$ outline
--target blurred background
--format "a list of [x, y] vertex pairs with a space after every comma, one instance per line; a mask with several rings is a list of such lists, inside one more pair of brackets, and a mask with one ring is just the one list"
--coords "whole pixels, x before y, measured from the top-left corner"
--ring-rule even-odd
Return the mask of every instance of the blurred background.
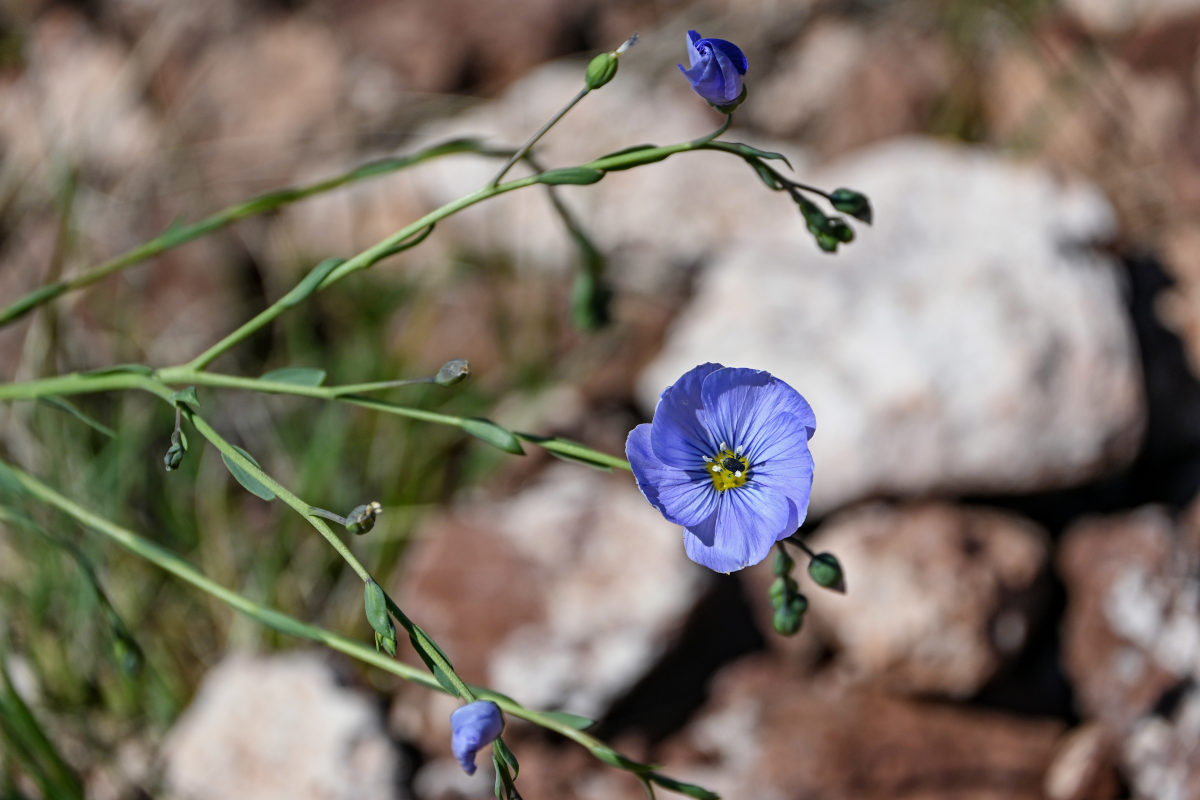
[[[592, 715], [615, 746], [732, 798], [1052, 798], [1200, 798], [1200, 181], [1200, 3], [1193, 0], [836, 0], [584, 1], [4, 0], [0, 5], [0, 304], [259, 192], [329, 177], [367, 160], [466, 134], [514, 147], [579, 89], [587, 57], [640, 33], [613, 83], [588, 97], [538, 148], [543, 163], [568, 166], [632, 144], [686, 141], [720, 124], [678, 72], [687, 29], [735, 41], [749, 56], [748, 96], [726, 138], [786, 153], [802, 181], [868, 193], [876, 219], [834, 257], [817, 251], [793, 205], [724, 153], [691, 153], [561, 193], [606, 257], [614, 293], [610, 326], [582, 333], [567, 310], [579, 256], [542, 192], [513, 193], [443, 223], [426, 243], [311, 299], [213, 365], [245, 376], [284, 366], [322, 367], [334, 384], [431, 375], [450, 357], [471, 360], [471, 383], [395, 391], [388, 399], [577, 440], [615, 454], [667, 384], [704, 360], [771, 370], [807, 396], [817, 412], [816, 481], [806, 535], [843, 559], [850, 591], [843, 598], [801, 582], [813, 605], [798, 637], [771, 633], [767, 565], [720, 577], [685, 560], [678, 533], [640, 497], [630, 477], [555, 461], [539, 451], [512, 458], [449, 429], [293, 398], [201, 390], [204, 416], [308, 502], [341, 511], [378, 498], [384, 517], [353, 549], [465, 675], [531, 705]], [[24, 698], [61, 763], [0, 725], [0, 798], [44, 798], [47, 769], [92, 798], [471, 798], [491, 795], [487, 768], [467, 779], [448, 752], [450, 700], [277, 636], [55, 514], [5, 498], [33, 524], [0, 524], [0, 692]], [[7, 382], [134, 361], [162, 367], [189, 359], [285, 291], [323, 257], [347, 257], [491, 178], [498, 163], [470, 154], [354, 185], [231, 227], [62, 298], [0, 331], [0, 376]], [[181, 554], [217, 581], [304, 619], [370, 641], [358, 580], [300, 518], [239, 489], [212, 450], [194, 446], [177, 473], [160, 468], [173, 423], [167, 408], [139, 395], [78, 397], [78, 406], [118, 432], [110, 439], [50, 405], [21, 403], [0, 407], [0, 452], [85, 505]], [[519, 784], [527, 798], [642, 797], [638, 783], [558, 738], [516, 722], [505, 733], [523, 764]]]

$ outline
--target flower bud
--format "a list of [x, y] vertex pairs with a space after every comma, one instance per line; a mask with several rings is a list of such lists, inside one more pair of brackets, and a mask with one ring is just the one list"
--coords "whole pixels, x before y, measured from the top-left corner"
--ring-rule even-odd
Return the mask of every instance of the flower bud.
[[806, 613], [808, 606], [807, 598], [801, 594], [796, 594], [789, 601], [778, 608], [773, 616], [772, 623], [774, 629], [782, 635], [792, 636], [799, 631], [802, 626], [804, 614]]
[[355, 535], [362, 535], [370, 531], [373, 527], [377, 518], [382, 511], [382, 505], [377, 501], [371, 501], [370, 503], [358, 506], [351, 510], [346, 518], [345, 527], [348, 532]]
[[606, 52], [595, 56], [588, 64], [585, 75], [585, 81], [588, 89], [592, 90], [600, 88], [612, 80], [618, 70], [618, 56], [613, 52]]
[[473, 775], [476, 770], [475, 760], [477, 752], [487, 746], [500, 736], [505, 724], [499, 707], [492, 701], [476, 701], [456, 709], [450, 716], [452, 735], [451, 748], [463, 770], [469, 775]]
[[829, 196], [829, 200], [834, 208], [868, 224], [872, 223], [873, 214], [869, 199], [864, 195], [856, 191], [842, 187], [834, 190]]
[[846, 590], [843, 571], [836, 557], [829, 553], [820, 553], [812, 558], [808, 566], [808, 573], [812, 580], [820, 586], [844, 594]]
[[438, 371], [434, 379], [435, 384], [446, 387], [452, 386], [463, 381], [469, 377], [470, 373], [469, 362], [465, 359], [454, 359], [445, 363]]
[[169, 472], [175, 470], [181, 465], [185, 452], [184, 448], [180, 444], [176, 443], [171, 445], [163, 458], [165, 470]]

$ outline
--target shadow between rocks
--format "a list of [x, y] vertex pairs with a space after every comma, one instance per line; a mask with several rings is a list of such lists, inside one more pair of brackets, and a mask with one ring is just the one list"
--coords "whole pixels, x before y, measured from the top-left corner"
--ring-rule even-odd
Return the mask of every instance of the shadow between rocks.
[[595, 729], [595, 735], [608, 742], [626, 733], [636, 732], [647, 739], [649, 744], [657, 744], [681, 728], [693, 714], [706, 703], [710, 678], [723, 666], [747, 654], [764, 649], [765, 639], [755, 622], [741, 581], [733, 577], [719, 576], [712, 580], [710, 588], [689, 615], [678, 638], [650, 672], [614, 703]]

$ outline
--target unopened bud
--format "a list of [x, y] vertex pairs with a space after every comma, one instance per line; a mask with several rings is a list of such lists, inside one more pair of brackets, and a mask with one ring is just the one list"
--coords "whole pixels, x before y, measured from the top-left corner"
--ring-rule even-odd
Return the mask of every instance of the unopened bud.
[[433, 381], [441, 386], [451, 386], [461, 382], [470, 376], [469, 362], [465, 359], [454, 359], [445, 363], [438, 371]]
[[838, 560], [830, 553], [820, 553], [812, 558], [808, 566], [808, 573], [812, 580], [820, 586], [844, 594], [846, 590], [843, 570]]
[[829, 200], [834, 208], [868, 224], [872, 223], [873, 214], [869, 199], [864, 195], [856, 191], [846, 188], [839, 188], [830, 193]]
[[345, 526], [348, 531], [355, 535], [361, 535], [370, 531], [373, 527], [377, 518], [382, 513], [382, 506], [377, 500], [370, 503], [358, 506], [351, 510], [346, 519]]
[[619, 59], [615, 52], [606, 52], [595, 56], [588, 64], [585, 75], [585, 81], [588, 89], [592, 90], [600, 88], [612, 80], [617, 72]]
[[773, 628], [780, 634], [790, 636], [798, 632], [802, 626], [804, 616], [808, 607], [808, 602], [804, 595], [798, 593], [787, 602], [775, 610], [772, 621]]
[[773, 575], [780, 577], [788, 575], [792, 570], [794, 566], [794, 561], [781, 546], [776, 549], [772, 565], [772, 571]]

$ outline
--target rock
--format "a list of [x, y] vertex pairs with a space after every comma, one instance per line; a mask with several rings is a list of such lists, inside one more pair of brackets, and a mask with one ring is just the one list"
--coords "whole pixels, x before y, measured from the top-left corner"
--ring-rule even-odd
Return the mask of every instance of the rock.
[[802, 576], [807, 560], [797, 555], [797, 575], [811, 605], [805, 622], [835, 647], [837, 665], [854, 675], [897, 692], [955, 698], [971, 697], [1022, 651], [1046, 602], [1047, 537], [1034, 523], [1007, 513], [934, 504], [907, 507], [869, 506], [838, 514], [826, 522], [809, 544], [817, 551], [834, 552], [845, 570], [848, 590], [844, 596], [823, 590]]
[[1045, 781], [1045, 795], [1047, 800], [1113, 800], [1117, 797], [1119, 785], [1113, 760], [1112, 744], [1102, 726], [1092, 723], [1086, 723], [1065, 735], [1059, 744], [1053, 761], [1047, 771]]
[[1147, 508], [1119, 517], [1096, 519], [1079, 523], [1066, 533], [1059, 564], [1068, 592], [1068, 606], [1064, 629], [1065, 667], [1076, 688], [1081, 713], [1100, 724], [1117, 745], [1123, 771], [1137, 798], [1181, 799], [1200, 795], [1200, 764], [1195, 757], [1194, 744], [1200, 732], [1200, 592], [1195, 577], [1200, 558], [1200, 505], [1195, 505], [1182, 520], [1174, 521], [1161, 509]]
[[1064, 0], [1059, 6], [1092, 33], [1106, 35], [1124, 34], [1140, 27], [1165, 24], [1175, 19], [1200, 12], [1200, 3], [1195, 0]]
[[364, 695], [341, 686], [324, 656], [301, 652], [280, 656], [230, 655], [207, 675], [191, 704], [166, 737], [162, 752], [164, 775], [172, 797], [191, 799], [250, 797], [260, 800], [335, 800], [339, 798], [405, 798], [398, 782], [405, 763], [384, 730], [379, 707]]
[[1063, 728], [1060, 722], [1012, 716], [997, 712], [893, 698], [875, 690], [847, 685], [830, 676], [798, 683], [785, 666], [767, 659], [750, 659], [725, 670], [715, 682], [711, 704], [654, 760], [671, 765], [673, 776], [702, 784], [726, 797], [751, 797], [766, 800], [814, 796], [830, 800], [880, 800], [899, 797], [992, 800], [1042, 797], [1043, 777]]
[[[1126, 466], [1136, 451], [1145, 421], [1137, 353], [1112, 260], [1084, 249], [1085, 242], [1114, 233], [1111, 211], [1103, 196], [1086, 184], [1060, 181], [1042, 169], [1014, 163], [994, 154], [922, 140], [896, 140], [860, 153], [811, 177], [817, 185], [855, 187], [871, 196], [877, 222], [833, 259], [816, 251], [813, 242], [748, 239], [715, 253], [693, 297], [639, 382], [639, 397], [648, 414], [662, 389], [698, 363], [709, 361], [767, 369], [803, 392], [816, 410], [814, 512], [823, 513], [865, 496], [1025, 492], [1079, 484]], [[714, 335], [714, 325], [736, 327], [737, 335]]]
[[685, 558], [679, 527], [666, 522], [642, 497], [627, 472], [610, 475], [574, 465], [557, 465], [545, 471], [535, 483], [506, 501], [463, 504], [453, 516], [430, 524], [421, 534], [394, 592], [403, 608], [439, 642], [468, 681], [482, 682], [535, 708], [558, 708], [591, 716], [599, 715], [610, 701], [631, 687], [668, 647], [704, 587], [708, 573]]

